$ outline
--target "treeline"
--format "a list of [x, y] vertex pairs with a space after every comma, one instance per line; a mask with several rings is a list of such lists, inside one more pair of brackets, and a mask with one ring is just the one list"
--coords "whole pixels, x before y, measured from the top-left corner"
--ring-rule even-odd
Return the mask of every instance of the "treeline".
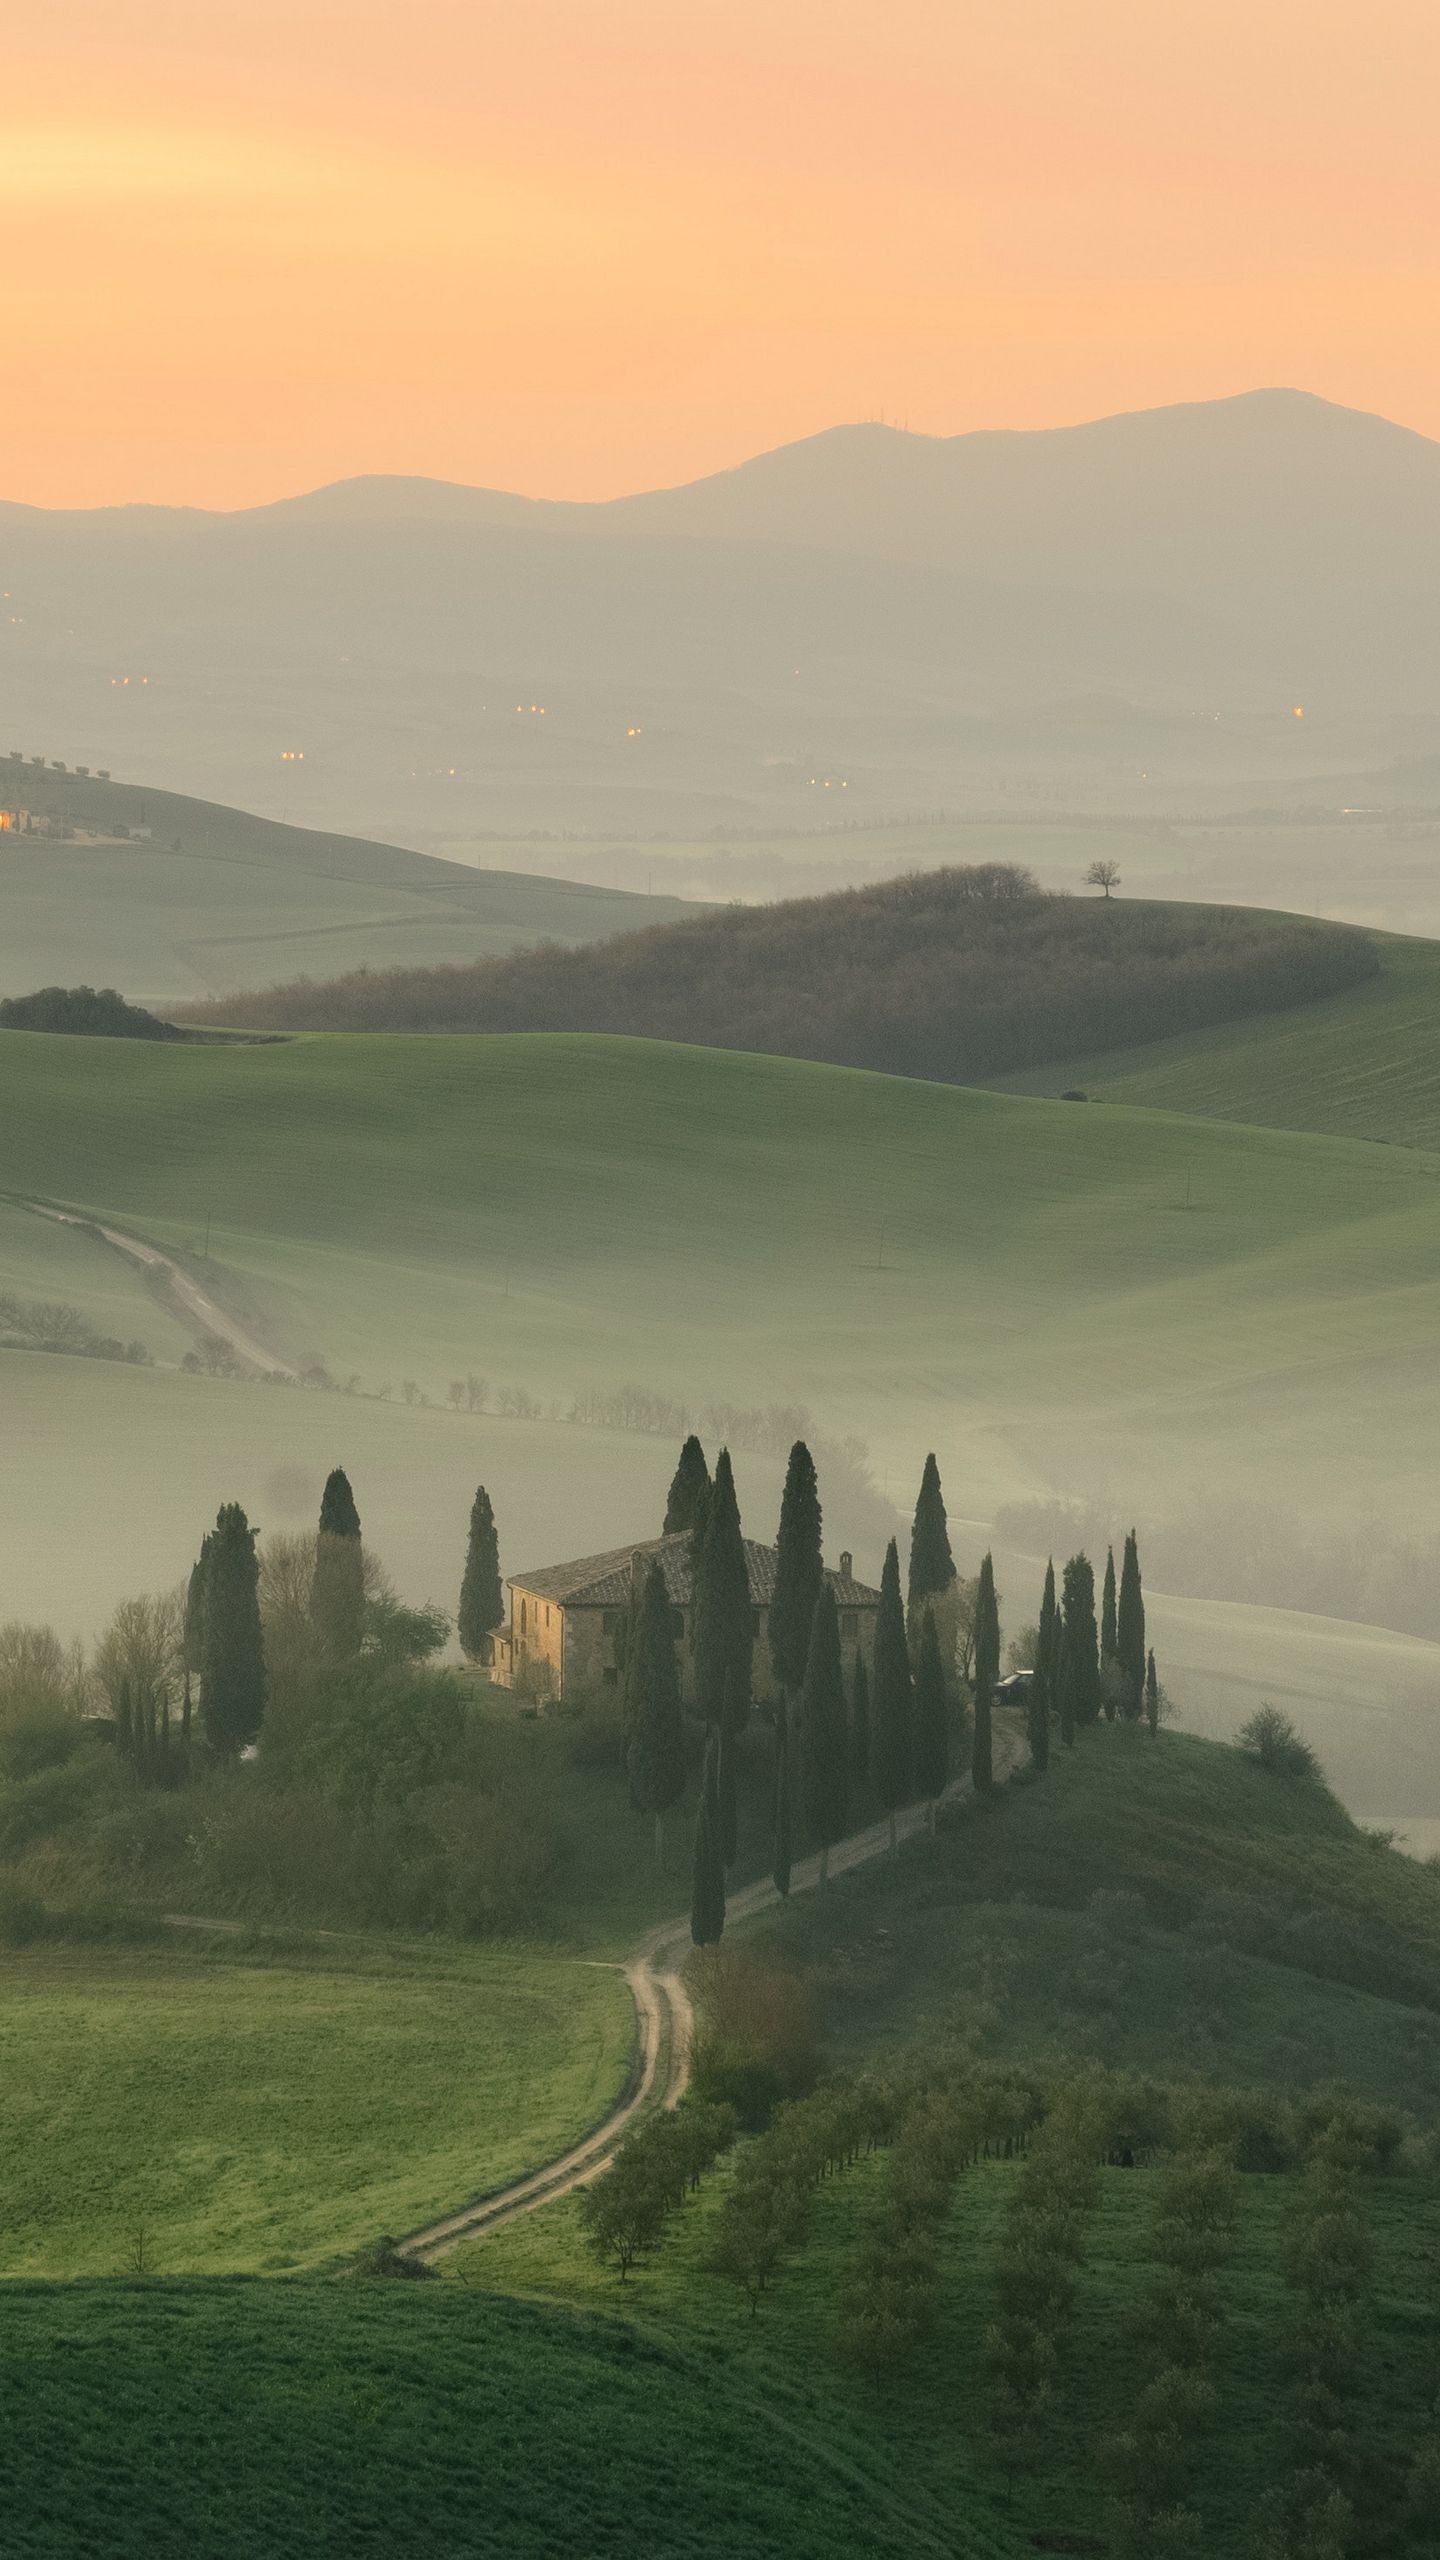
[[[1147, 1551], [1152, 1571], [1167, 1591], [1189, 1596], [1243, 1601], [1382, 1626], [1430, 1638], [1440, 1638], [1440, 1585], [1433, 1545], [1396, 1538], [1372, 1522], [1334, 1531], [1291, 1524], [1271, 1506], [1242, 1502], [1213, 1506], [1197, 1501], [1183, 1511], [1147, 1525]], [[1040, 1551], [1070, 1542], [1094, 1546], [1109, 1534], [1105, 1512], [1098, 1503], [1028, 1501], [1003, 1507], [995, 1517], [996, 1536], [1005, 1543]]]
[[174, 1042], [186, 1039], [185, 1031], [126, 1001], [114, 988], [48, 986], [28, 996], [0, 999], [0, 1027], [69, 1034]]
[[224, 999], [206, 1009], [207, 1020], [259, 1027], [364, 1031], [610, 1032], [817, 1060], [942, 1081], [967, 1082], [1091, 1050], [1124, 1047], [1222, 1021], [1312, 1001], [1375, 975], [1379, 960], [1365, 934], [1326, 923], [1225, 908], [1082, 901], [1041, 893], [1031, 873], [1007, 864], [953, 868], [814, 898], [687, 919], [573, 950], [551, 946], [461, 965], [367, 973]]
[[22, 1349], [141, 1365], [149, 1363], [151, 1355], [144, 1342], [104, 1336], [81, 1310], [65, 1302], [32, 1301], [0, 1293], [0, 1349]]

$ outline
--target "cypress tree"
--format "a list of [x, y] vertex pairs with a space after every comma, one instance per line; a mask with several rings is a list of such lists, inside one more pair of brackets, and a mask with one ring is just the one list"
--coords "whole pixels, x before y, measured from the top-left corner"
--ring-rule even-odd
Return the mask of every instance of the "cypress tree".
[[948, 1777], [949, 1742], [948, 1727], [948, 1704], [941, 1651], [932, 1607], [925, 1605], [914, 1687], [914, 1761], [917, 1794], [930, 1803], [933, 1828], [935, 1803], [944, 1792]]
[[776, 1719], [777, 1750], [776, 1754], [772, 1875], [776, 1889], [782, 1898], [788, 1897], [791, 1881], [792, 1859], [791, 1772], [787, 1706], [782, 1696], [778, 1705]]
[[1150, 1732], [1153, 1738], [1158, 1735], [1159, 1710], [1159, 1687], [1156, 1670], [1155, 1654], [1152, 1648], [1148, 1655], [1144, 1690], [1145, 1714]]
[[736, 1733], [743, 1729], [749, 1713], [754, 1627], [747, 1562], [729, 1453], [723, 1448], [718, 1458], [695, 1584], [693, 1651], [697, 1701], [701, 1715], [712, 1727], [726, 1720]]
[[663, 1854], [663, 1816], [684, 1791], [685, 1773], [680, 1674], [664, 1572], [658, 1559], [652, 1559], [644, 1584], [627, 1665], [629, 1710], [626, 1762], [632, 1805], [654, 1817], [656, 1858]]
[[1062, 1590], [1061, 1699], [1062, 1739], [1073, 1742], [1075, 1728], [1094, 1725], [1100, 1714], [1100, 1678], [1093, 1569], [1083, 1553], [1070, 1559], [1064, 1567]]
[[493, 1508], [485, 1486], [478, 1487], [472, 1504], [457, 1618], [457, 1634], [463, 1650], [470, 1661], [484, 1660], [491, 1635], [502, 1623], [504, 1611], [498, 1552], [498, 1537]]
[[955, 1582], [956, 1573], [936, 1458], [933, 1452], [926, 1457], [912, 1525], [908, 1570], [907, 1619], [911, 1643], [918, 1645], [921, 1639], [923, 1612], [927, 1604], [938, 1602]]
[[335, 1665], [353, 1660], [360, 1653], [364, 1630], [363, 1558], [360, 1520], [349, 1481], [343, 1470], [336, 1468], [327, 1477], [320, 1509], [309, 1611], [326, 1658]]
[[1131, 1720], [1140, 1717], [1146, 1678], [1145, 1612], [1136, 1532], [1133, 1527], [1126, 1536], [1119, 1590], [1117, 1625], [1117, 1658], [1123, 1682], [1122, 1711]]
[[703, 1515], [710, 1489], [710, 1474], [701, 1443], [696, 1435], [690, 1434], [684, 1442], [668, 1494], [662, 1534], [694, 1534], [703, 1527]]
[[183, 1612], [181, 1646], [182, 1692], [182, 1740], [188, 1744], [191, 1734], [193, 1683], [201, 1674], [203, 1659], [206, 1579], [213, 1535], [207, 1532], [189, 1578]]
[[738, 1808], [736, 1762], [738, 1746], [736, 1726], [728, 1713], [720, 1723], [717, 1757], [717, 1797], [716, 1834], [723, 1867], [727, 1870], [734, 1863], [738, 1850]]
[[849, 1724], [849, 1760], [852, 1779], [857, 1789], [863, 1789], [868, 1781], [871, 1753], [870, 1685], [863, 1650], [857, 1645], [852, 1678]]
[[712, 1731], [707, 1749], [696, 1824], [692, 1895], [691, 1936], [696, 1947], [717, 1943], [723, 1934], [725, 1915], [725, 1880], [718, 1833], [718, 1735]]
[[1042, 1769], [1048, 1765], [1050, 1721], [1059, 1704], [1061, 1627], [1052, 1558], [1047, 1563], [1038, 1630], [1037, 1656], [1028, 1723], [1028, 1738], [1033, 1765]]
[[202, 1711], [209, 1745], [220, 1756], [231, 1756], [259, 1736], [265, 1707], [265, 1673], [254, 1532], [238, 1503], [221, 1508], [211, 1540], [205, 1580], [204, 1641], [202, 1659]]
[[791, 1450], [783, 1494], [777, 1539], [774, 1591], [768, 1614], [768, 1639], [773, 1668], [784, 1690], [793, 1696], [804, 1682], [817, 1604], [824, 1582], [821, 1509], [814, 1462], [804, 1441], [796, 1441]]
[[833, 1586], [823, 1581], [815, 1603], [801, 1693], [799, 1734], [805, 1825], [820, 1851], [819, 1875], [822, 1886], [828, 1883], [829, 1851], [846, 1833], [849, 1804], [848, 1739], [838, 1614]]
[[972, 1780], [978, 1794], [993, 1789], [992, 1696], [1000, 1665], [1000, 1627], [992, 1556], [988, 1551], [981, 1563], [976, 1609], [974, 1651], [974, 1714], [972, 1744]]
[[1107, 1561], [1104, 1575], [1100, 1641], [1100, 1655], [1102, 1671], [1117, 1660], [1117, 1585], [1112, 1544], [1107, 1549]]
[[877, 1798], [890, 1819], [891, 1852], [898, 1851], [896, 1813], [911, 1800], [913, 1788], [913, 1748], [911, 1677], [896, 1543], [892, 1538], [886, 1552], [875, 1638], [872, 1701], [872, 1769]]

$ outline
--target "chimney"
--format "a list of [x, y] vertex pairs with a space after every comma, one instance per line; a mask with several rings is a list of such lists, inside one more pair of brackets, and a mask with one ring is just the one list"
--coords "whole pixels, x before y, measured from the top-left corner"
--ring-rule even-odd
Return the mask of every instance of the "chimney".
[[847, 1582], [853, 1580], [853, 1558], [850, 1551], [842, 1551], [839, 1560], [839, 1572], [842, 1579]]

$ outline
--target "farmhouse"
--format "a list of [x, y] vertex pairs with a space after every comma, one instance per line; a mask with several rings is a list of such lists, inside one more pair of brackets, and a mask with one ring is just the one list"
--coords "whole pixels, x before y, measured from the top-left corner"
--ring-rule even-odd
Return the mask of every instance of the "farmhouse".
[[[661, 1564], [672, 1609], [686, 1702], [693, 1697], [693, 1670], [688, 1643], [693, 1624], [694, 1578], [689, 1536], [680, 1534], [509, 1577], [510, 1621], [492, 1637], [491, 1677], [498, 1683], [573, 1704], [617, 1685], [616, 1638], [632, 1588], [656, 1558]], [[855, 1580], [851, 1554], [841, 1554], [838, 1571], [826, 1571], [839, 1609], [842, 1661], [848, 1678], [858, 1650], [871, 1667], [879, 1592]], [[757, 1700], [777, 1693], [765, 1627], [775, 1585], [776, 1549], [745, 1540], [745, 1549], [755, 1627], [752, 1685]]]

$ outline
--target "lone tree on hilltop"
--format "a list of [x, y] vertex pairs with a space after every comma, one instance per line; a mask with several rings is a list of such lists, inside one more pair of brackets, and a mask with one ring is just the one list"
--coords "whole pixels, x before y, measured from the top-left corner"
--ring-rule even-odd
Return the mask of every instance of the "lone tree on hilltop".
[[774, 1589], [768, 1615], [769, 1650], [777, 1677], [788, 1696], [798, 1692], [805, 1679], [817, 1603], [825, 1582], [822, 1554], [822, 1515], [814, 1462], [804, 1441], [796, 1441], [791, 1450], [782, 1500], [777, 1540]]
[[663, 1535], [687, 1534], [694, 1540], [703, 1536], [704, 1518], [711, 1489], [709, 1469], [700, 1440], [692, 1432], [684, 1442], [669, 1490], [663, 1528]]
[[988, 1551], [981, 1563], [976, 1609], [974, 1655], [974, 1721], [972, 1743], [972, 1778], [977, 1793], [989, 1792], [993, 1786], [992, 1697], [1000, 1666], [1000, 1625], [992, 1556]]
[[815, 1604], [801, 1694], [799, 1736], [806, 1829], [820, 1849], [819, 1876], [822, 1886], [828, 1883], [830, 1850], [846, 1833], [849, 1804], [848, 1740], [838, 1612], [833, 1585], [822, 1582]]
[[360, 1519], [347, 1475], [338, 1467], [329, 1474], [322, 1495], [309, 1609], [324, 1655], [332, 1665], [351, 1661], [360, 1653], [364, 1632], [364, 1574]]
[[498, 1553], [498, 1537], [493, 1508], [487, 1491], [482, 1485], [476, 1491], [470, 1517], [466, 1555], [457, 1616], [457, 1632], [462, 1649], [471, 1661], [484, 1660], [489, 1638], [502, 1621], [504, 1612]]
[[[948, 1532], [948, 1523], [936, 1458], [932, 1451], [926, 1458], [912, 1524], [907, 1586], [907, 1628], [911, 1648], [919, 1648], [925, 1607], [935, 1608], [938, 1634], [947, 1608], [953, 1617], [956, 1570]], [[951, 1627], [952, 1653], [957, 1630]]]
[[863, 1651], [857, 1643], [852, 1679], [849, 1720], [849, 1763], [852, 1780], [857, 1788], [863, 1789], [868, 1782], [871, 1760], [870, 1682]]
[[1100, 1714], [1100, 1672], [1093, 1569], [1083, 1552], [1067, 1561], [1063, 1573], [1060, 1708], [1062, 1741], [1073, 1745], [1076, 1728], [1095, 1724]]
[[1109, 900], [1120, 883], [1121, 875], [1118, 863], [1111, 858], [1101, 857], [1091, 862], [1085, 874], [1085, 885], [1099, 887], [1103, 892], [1105, 899]]
[[725, 1877], [719, 1837], [719, 1736], [712, 1732], [707, 1748], [695, 1833], [691, 1927], [692, 1941], [697, 1947], [717, 1943], [723, 1934], [725, 1915]]
[[202, 1707], [207, 1739], [218, 1756], [229, 1757], [257, 1739], [264, 1717], [266, 1682], [258, 1590], [259, 1572], [254, 1533], [238, 1503], [222, 1506], [207, 1547], [202, 1668]]
[[1117, 1620], [1117, 1659], [1122, 1681], [1122, 1713], [1132, 1721], [1141, 1715], [1146, 1673], [1146, 1623], [1136, 1531], [1133, 1527], [1126, 1536], [1120, 1581]]
[[944, 1793], [949, 1773], [948, 1699], [939, 1638], [932, 1607], [925, 1606], [914, 1685], [914, 1764], [916, 1791], [930, 1806], [930, 1821], [933, 1829], [936, 1803]]
[[631, 1800], [637, 1810], [654, 1816], [656, 1860], [663, 1854], [663, 1817], [684, 1791], [685, 1768], [680, 1671], [676, 1653], [671, 1608], [660, 1559], [652, 1558], [641, 1593], [627, 1665], [629, 1715], [626, 1760]]
[[886, 1550], [875, 1636], [872, 1702], [872, 1768], [876, 1794], [889, 1817], [890, 1851], [898, 1855], [897, 1812], [913, 1798], [913, 1733], [911, 1672], [901, 1598], [897, 1545], [892, 1538]]

